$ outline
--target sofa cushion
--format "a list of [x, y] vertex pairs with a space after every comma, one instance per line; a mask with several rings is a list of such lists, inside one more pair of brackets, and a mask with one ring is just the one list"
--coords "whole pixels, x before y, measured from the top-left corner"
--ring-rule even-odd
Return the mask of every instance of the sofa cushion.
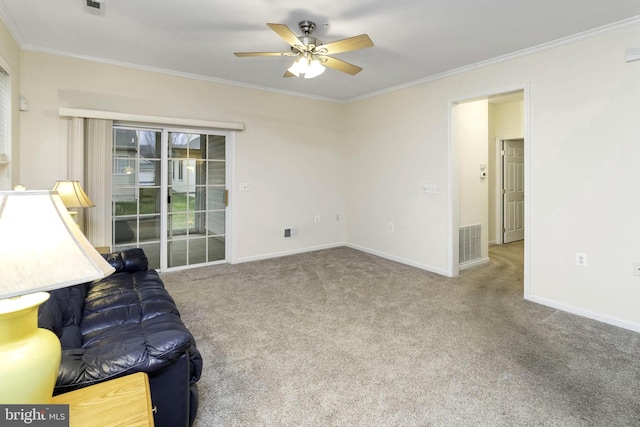
[[[87, 283], [54, 290], [49, 292], [50, 298], [43, 304], [39, 307], [38, 322], [39, 327], [50, 330], [56, 334], [61, 340], [62, 344], [64, 348], [66, 342], [74, 343], [78, 342], [78, 337], [73, 335], [80, 334], [77, 327], [81, 320], [84, 306], [85, 298], [89, 286]], [[65, 332], [68, 327], [71, 330]]]

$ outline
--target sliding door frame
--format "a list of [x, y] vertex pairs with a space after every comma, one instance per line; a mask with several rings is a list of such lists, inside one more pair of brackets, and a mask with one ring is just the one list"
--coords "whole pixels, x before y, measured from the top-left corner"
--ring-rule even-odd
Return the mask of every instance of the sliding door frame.
[[[115, 121], [111, 127], [115, 128], [147, 130], [161, 133], [161, 152], [160, 161], [163, 172], [160, 178], [161, 195], [162, 199], [160, 213], [161, 218], [160, 239], [160, 265], [157, 271], [176, 271], [199, 266], [221, 264], [234, 262], [234, 244], [235, 240], [234, 225], [234, 217], [235, 207], [234, 198], [231, 192], [235, 175], [235, 131], [206, 128], [184, 127], [158, 124], [125, 122]], [[203, 263], [172, 267], [168, 267], [168, 199], [170, 165], [169, 156], [169, 133], [182, 133], [225, 136], [225, 188], [229, 194], [228, 201], [225, 211], [225, 258], [221, 260]]]

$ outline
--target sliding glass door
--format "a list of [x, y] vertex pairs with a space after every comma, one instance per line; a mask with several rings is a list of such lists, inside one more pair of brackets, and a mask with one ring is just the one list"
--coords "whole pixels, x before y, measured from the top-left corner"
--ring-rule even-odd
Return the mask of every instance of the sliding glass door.
[[176, 132], [168, 132], [169, 141], [168, 214], [167, 240], [168, 244], [168, 267], [174, 267], [225, 260], [226, 221], [226, 136]]
[[148, 255], [151, 268], [164, 269], [226, 261], [227, 223], [227, 135], [188, 131], [114, 126], [112, 194], [113, 216], [113, 249], [118, 250], [130, 247], [142, 247]]
[[114, 128], [112, 174], [112, 249], [116, 251], [132, 247], [139, 247], [144, 249], [151, 265], [155, 268], [160, 268], [162, 211], [163, 191], [161, 184], [163, 171], [161, 141], [161, 134], [160, 130], [127, 128]]

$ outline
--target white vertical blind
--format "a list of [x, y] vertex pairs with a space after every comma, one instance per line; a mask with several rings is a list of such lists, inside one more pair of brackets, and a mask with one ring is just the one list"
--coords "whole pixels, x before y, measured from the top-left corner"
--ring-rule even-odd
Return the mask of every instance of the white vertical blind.
[[5, 70], [0, 67], [0, 154], [8, 154], [10, 143], [9, 133], [10, 125], [10, 95], [11, 97], [10, 88], [10, 76]]
[[85, 209], [85, 230], [88, 238], [95, 247], [111, 247], [112, 237], [111, 219], [112, 215], [111, 194], [112, 190], [111, 183], [112, 153], [112, 120], [94, 119], [86, 119], [85, 130], [85, 176], [86, 186], [85, 191], [96, 205], [93, 209]]
[[[68, 158], [67, 179], [79, 181], [86, 193], [87, 186], [84, 177], [84, 119], [76, 117], [72, 117], [69, 123], [68, 150]], [[83, 232], [85, 232], [85, 209], [77, 209], [77, 220]]]

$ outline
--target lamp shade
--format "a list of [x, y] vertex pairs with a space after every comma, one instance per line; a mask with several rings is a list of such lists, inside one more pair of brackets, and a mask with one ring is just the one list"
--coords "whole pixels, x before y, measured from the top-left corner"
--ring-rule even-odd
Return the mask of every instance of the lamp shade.
[[54, 191], [9, 191], [0, 193], [0, 299], [40, 291], [46, 291], [91, 281], [107, 276], [115, 271], [95, 249], [82, 233], [68, 212], [60, 197]]
[[94, 207], [95, 205], [89, 198], [84, 191], [79, 181], [75, 180], [58, 180], [54, 186], [53, 191], [57, 191], [64, 204], [67, 208], [79, 208]]

